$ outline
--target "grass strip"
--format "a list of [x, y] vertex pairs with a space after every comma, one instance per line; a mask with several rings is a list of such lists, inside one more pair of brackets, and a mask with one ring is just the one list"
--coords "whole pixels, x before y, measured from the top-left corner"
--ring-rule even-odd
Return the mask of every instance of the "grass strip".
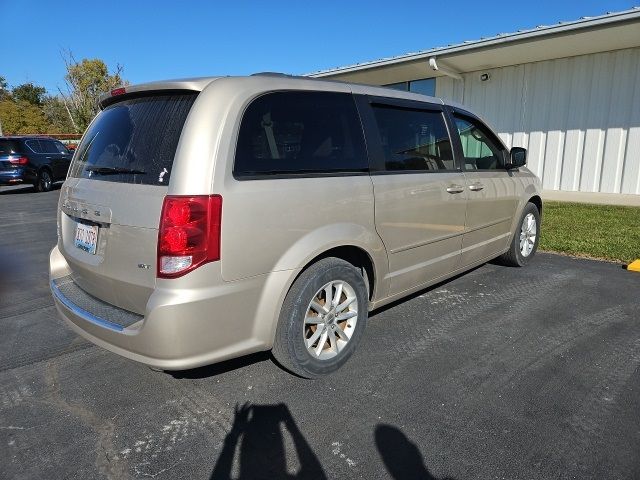
[[543, 209], [542, 232], [539, 247], [542, 250], [615, 261], [627, 264], [640, 257], [640, 207], [582, 204], [549, 201], [544, 204]]

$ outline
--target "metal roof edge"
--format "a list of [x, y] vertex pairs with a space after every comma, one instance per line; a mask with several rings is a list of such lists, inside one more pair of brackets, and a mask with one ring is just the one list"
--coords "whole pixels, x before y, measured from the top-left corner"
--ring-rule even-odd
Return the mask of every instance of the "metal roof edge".
[[640, 20], [640, 6], [635, 6], [628, 10], [617, 12], [611, 12], [603, 15], [592, 17], [583, 17], [577, 20], [563, 22], [553, 25], [543, 26], [511, 33], [500, 34], [478, 40], [468, 41], [444, 47], [437, 47], [423, 51], [354, 64], [346, 66], [312, 72], [304, 75], [313, 78], [321, 78], [325, 76], [351, 72], [386, 66], [413, 60], [420, 60], [431, 56], [455, 53], [524, 40], [537, 37], [541, 37], [613, 23], [622, 23], [636, 19]]

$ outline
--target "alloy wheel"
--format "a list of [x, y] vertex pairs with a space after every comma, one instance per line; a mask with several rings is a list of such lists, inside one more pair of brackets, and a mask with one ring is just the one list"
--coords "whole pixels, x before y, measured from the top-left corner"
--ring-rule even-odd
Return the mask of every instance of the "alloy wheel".
[[318, 290], [308, 305], [305, 316], [303, 333], [305, 345], [310, 355], [314, 358], [322, 360], [333, 358], [341, 352], [350, 340], [355, 330], [358, 317], [358, 300], [354, 289], [346, 281], [337, 280], [328, 283]]
[[520, 252], [523, 257], [528, 257], [531, 253], [535, 245], [537, 234], [537, 223], [535, 217], [532, 213], [528, 213], [524, 218], [521, 225], [520, 238]]
[[42, 171], [40, 175], [40, 179], [41, 187], [42, 191], [49, 191], [51, 188], [52, 180], [50, 174], [45, 170], [43, 171]]

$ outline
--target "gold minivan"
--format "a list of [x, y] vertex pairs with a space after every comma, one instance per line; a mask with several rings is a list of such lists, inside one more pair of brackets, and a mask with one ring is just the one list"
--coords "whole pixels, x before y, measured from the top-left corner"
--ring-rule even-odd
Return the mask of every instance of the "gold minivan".
[[466, 108], [421, 95], [377, 87], [268, 74], [245, 77], [217, 77], [158, 82], [115, 89], [101, 98], [101, 110], [83, 136], [61, 191], [58, 212], [58, 241], [50, 256], [50, 285], [59, 313], [75, 331], [104, 348], [159, 369], [180, 371], [271, 348], [277, 362], [299, 376], [314, 378], [333, 372], [348, 360], [364, 332], [368, 312], [496, 257], [508, 265], [523, 266], [536, 254], [542, 205], [540, 180], [525, 167], [526, 149], [515, 147], [509, 150], [484, 122]]

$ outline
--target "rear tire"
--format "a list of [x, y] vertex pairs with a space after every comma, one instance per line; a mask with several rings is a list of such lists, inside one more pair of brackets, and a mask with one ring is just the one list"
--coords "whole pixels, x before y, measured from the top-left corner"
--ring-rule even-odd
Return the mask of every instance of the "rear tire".
[[513, 236], [509, 250], [498, 258], [499, 262], [507, 266], [520, 267], [525, 266], [536, 253], [540, 236], [540, 214], [536, 205], [530, 202], [524, 208]]
[[53, 180], [51, 174], [48, 170], [44, 169], [38, 173], [38, 175], [35, 187], [38, 192], [47, 192], [51, 190], [53, 185]]
[[341, 259], [331, 257], [323, 259], [312, 265], [299, 276], [290, 288], [282, 307], [272, 353], [276, 361], [285, 369], [303, 378], [318, 378], [338, 370], [352, 355], [363, 334], [368, 314], [368, 304], [367, 289], [361, 271], [349, 263]]

